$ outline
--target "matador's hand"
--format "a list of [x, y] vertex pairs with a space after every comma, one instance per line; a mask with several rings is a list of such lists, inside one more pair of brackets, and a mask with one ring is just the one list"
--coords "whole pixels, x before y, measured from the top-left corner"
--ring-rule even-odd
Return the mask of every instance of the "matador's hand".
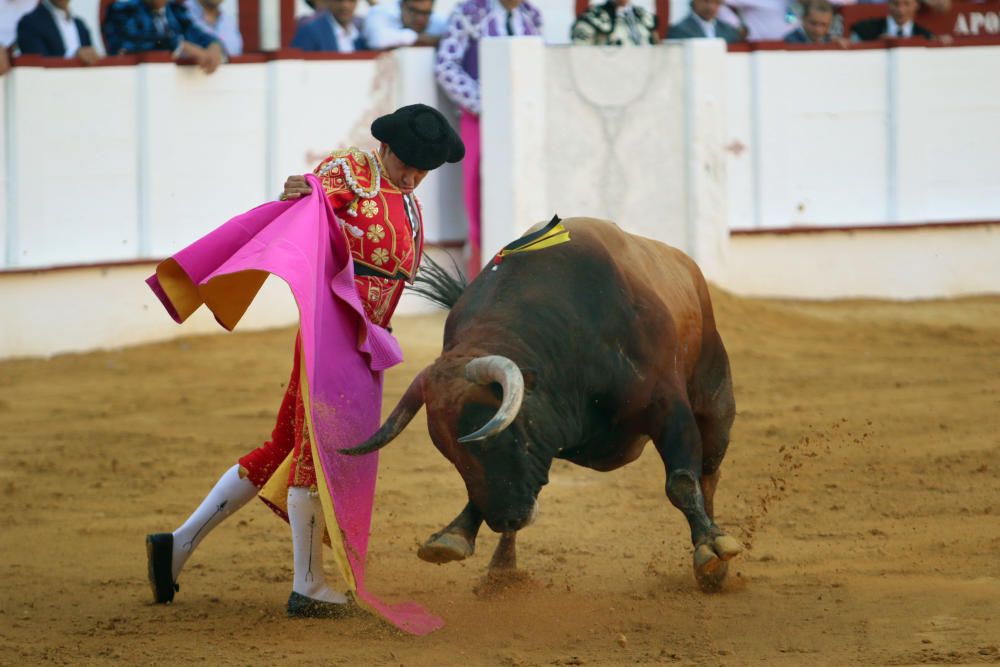
[[292, 175], [287, 178], [284, 185], [284, 189], [279, 198], [282, 201], [299, 199], [304, 196], [312, 193], [312, 189], [303, 175]]

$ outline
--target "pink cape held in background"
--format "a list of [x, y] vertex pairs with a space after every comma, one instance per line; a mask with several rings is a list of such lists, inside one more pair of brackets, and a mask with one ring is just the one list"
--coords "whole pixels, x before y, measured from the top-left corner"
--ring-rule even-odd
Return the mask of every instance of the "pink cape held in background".
[[380, 427], [383, 371], [403, 360], [396, 338], [366, 318], [354, 285], [352, 258], [337, 219], [317, 177], [307, 175], [313, 194], [300, 200], [267, 203], [234, 218], [159, 264], [147, 283], [176, 322], [183, 322], [204, 303], [223, 327], [232, 331], [270, 273], [283, 279], [291, 289], [299, 311], [303, 376], [302, 386], [314, 456], [319, 462], [317, 479], [334, 560], [360, 605], [407, 632], [422, 636], [443, 626], [443, 621], [415, 603], [386, 604], [373, 595], [365, 586], [365, 569], [379, 453], [358, 457], [341, 456], [336, 452], [362, 442]]

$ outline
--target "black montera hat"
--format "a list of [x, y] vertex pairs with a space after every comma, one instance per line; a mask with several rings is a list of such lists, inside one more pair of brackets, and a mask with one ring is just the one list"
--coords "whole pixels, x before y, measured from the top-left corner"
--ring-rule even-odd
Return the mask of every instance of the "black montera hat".
[[391, 151], [405, 163], [410, 166], [425, 170], [434, 170], [446, 162], [453, 163], [461, 160], [465, 154], [465, 148], [461, 139], [444, 116], [434, 108], [423, 104], [414, 104], [399, 108], [393, 113], [379, 117], [372, 123], [371, 130], [373, 137], [388, 145]]

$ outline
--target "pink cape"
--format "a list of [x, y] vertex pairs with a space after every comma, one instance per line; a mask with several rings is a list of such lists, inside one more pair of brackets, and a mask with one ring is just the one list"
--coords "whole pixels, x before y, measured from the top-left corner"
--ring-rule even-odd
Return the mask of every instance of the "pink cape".
[[403, 360], [399, 344], [388, 331], [368, 321], [355, 288], [350, 249], [318, 178], [307, 176], [313, 193], [302, 200], [267, 203], [232, 219], [160, 264], [147, 283], [173, 318], [181, 323], [204, 302], [227, 331], [235, 327], [269, 273], [282, 278], [290, 287], [299, 310], [302, 348], [306, 379], [302, 387], [311, 418], [313, 442], [339, 526], [358, 601], [404, 631], [421, 636], [443, 626], [443, 621], [415, 603], [385, 604], [366, 589], [364, 578], [378, 460], [376, 452], [359, 458], [336, 454], [337, 450], [357, 445], [377, 430], [381, 419], [382, 371]]

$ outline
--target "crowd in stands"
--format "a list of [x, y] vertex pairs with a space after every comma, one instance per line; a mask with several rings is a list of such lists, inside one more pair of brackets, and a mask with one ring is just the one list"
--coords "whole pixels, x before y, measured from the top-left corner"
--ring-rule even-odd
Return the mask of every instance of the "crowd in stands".
[[[476, 109], [475, 96], [462, 73], [469, 65], [462, 61], [480, 36], [526, 35], [541, 34], [541, 12], [528, 0], [463, 0], [447, 20], [433, 12], [433, 0], [366, 0], [373, 3], [364, 18], [357, 15], [358, 0], [307, 0], [314, 12], [298, 22], [291, 46], [305, 51], [345, 53], [410, 46], [440, 46], [438, 73], [444, 87], [467, 108]], [[840, 44], [890, 38], [934, 38], [930, 31], [914, 21], [921, 2], [938, 11], [948, 10], [951, 0], [884, 0], [888, 16], [857, 22], [846, 35], [838, 16], [838, 7], [856, 2], [876, 4], [870, 0], [690, 0], [690, 13], [668, 27], [667, 39], [720, 38], [728, 43], [779, 39], [791, 44]], [[208, 74], [229, 58], [243, 53], [243, 43], [235, 17], [222, 10], [222, 0], [118, 0], [106, 8], [99, 31], [108, 56], [158, 51], [196, 62]], [[78, 59], [83, 64], [94, 64], [99, 58], [91, 28], [72, 12], [71, 0], [0, 0], [0, 65], [0, 75], [9, 70], [11, 53]], [[569, 35], [574, 44], [619, 45], [650, 45], [659, 42], [657, 16], [629, 0], [599, 0], [574, 20]]]

